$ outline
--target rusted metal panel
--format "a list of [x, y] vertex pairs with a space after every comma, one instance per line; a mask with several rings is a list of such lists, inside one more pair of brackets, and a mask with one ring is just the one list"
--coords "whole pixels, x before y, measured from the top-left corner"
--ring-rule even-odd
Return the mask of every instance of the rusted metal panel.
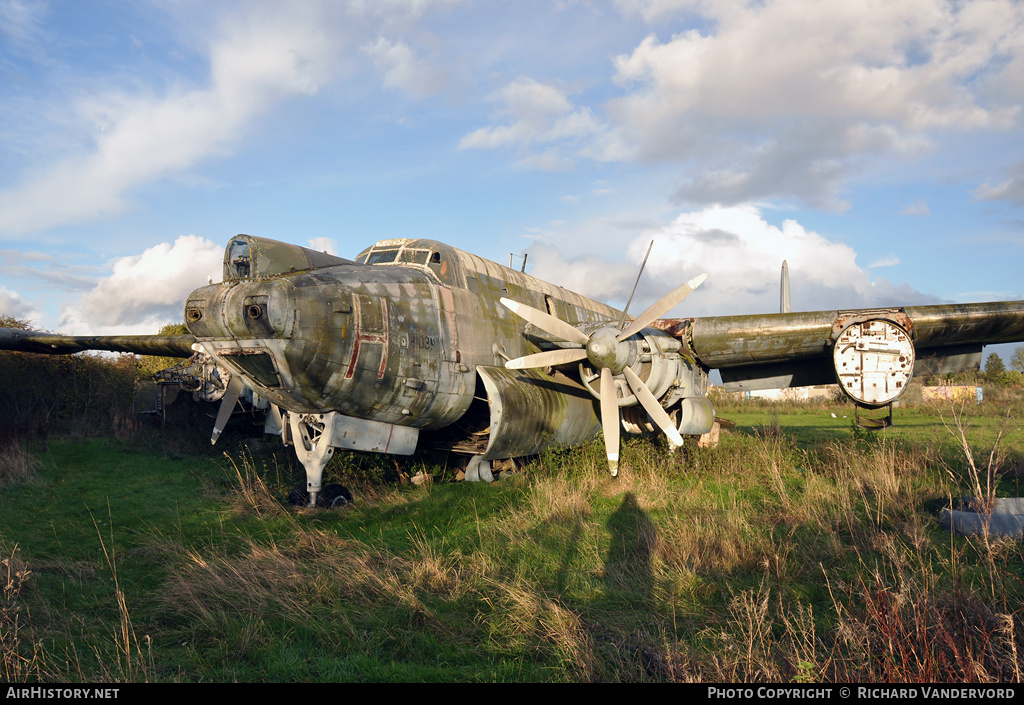
[[710, 368], [716, 368], [789, 361], [823, 355], [829, 348], [831, 330], [837, 311], [696, 318], [688, 328], [690, 347], [703, 365]]
[[914, 342], [920, 348], [941, 347], [963, 344], [997, 344], [1024, 340], [1024, 302], [1020, 301], [909, 307], [905, 308], [906, 313], [915, 322]]
[[914, 322], [901, 308], [888, 308], [886, 309], [867, 309], [838, 311], [832, 326], [832, 342], [836, 341], [845, 329], [856, 324], [862, 324], [875, 321], [888, 321], [898, 326], [913, 337]]

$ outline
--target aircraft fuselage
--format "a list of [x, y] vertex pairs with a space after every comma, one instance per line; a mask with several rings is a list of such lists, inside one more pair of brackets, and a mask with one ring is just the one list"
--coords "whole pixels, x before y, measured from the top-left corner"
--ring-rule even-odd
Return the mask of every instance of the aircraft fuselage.
[[537, 352], [546, 334], [524, 335], [524, 322], [498, 302], [505, 295], [552, 312], [571, 324], [608, 322], [617, 316], [615, 309], [437, 242], [422, 240], [385, 240], [360, 254], [356, 262], [342, 260], [323, 266], [282, 271], [270, 260], [261, 268], [256, 253], [264, 242], [257, 238], [245, 238], [249, 253], [247, 266], [231, 265], [231, 248], [225, 262], [225, 282], [195, 290], [187, 299], [184, 320], [206, 352], [261, 395], [285, 410], [300, 413], [339, 411], [348, 416], [423, 429], [441, 428], [459, 419], [471, 404], [477, 384], [476, 366], [502, 366], [506, 359]]

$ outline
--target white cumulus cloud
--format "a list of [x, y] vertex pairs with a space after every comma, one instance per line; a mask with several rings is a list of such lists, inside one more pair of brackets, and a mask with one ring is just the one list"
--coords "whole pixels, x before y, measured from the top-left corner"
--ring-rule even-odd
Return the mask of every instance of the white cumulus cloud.
[[131, 333], [155, 333], [164, 323], [181, 321], [185, 298], [193, 290], [207, 284], [210, 277], [217, 281], [221, 280], [223, 247], [204, 238], [189, 235], [180, 237], [173, 243], [163, 243], [146, 249], [142, 254], [123, 257], [114, 262], [110, 274], [99, 281], [93, 289], [62, 310], [61, 332], [72, 334]]
[[15, 291], [11, 290], [4, 286], [0, 285], [0, 316], [8, 316], [23, 321], [37, 321], [40, 315], [31, 303], [25, 300]]
[[630, 238], [627, 262], [609, 262], [593, 256], [565, 257], [556, 246], [536, 244], [530, 247], [531, 274], [599, 300], [622, 304], [629, 295], [642, 260], [652, 239], [654, 243], [631, 313], [636, 314], [653, 301], [701, 272], [709, 272], [709, 279], [671, 314], [679, 316], [778, 312], [781, 263], [787, 259], [790, 273], [793, 310], [819, 310], [938, 303], [937, 298], [871, 275], [857, 263], [857, 253], [850, 247], [807, 229], [794, 220], [786, 220], [779, 226], [769, 224], [755, 206], [727, 207], [718, 206], [679, 214], [671, 223]]

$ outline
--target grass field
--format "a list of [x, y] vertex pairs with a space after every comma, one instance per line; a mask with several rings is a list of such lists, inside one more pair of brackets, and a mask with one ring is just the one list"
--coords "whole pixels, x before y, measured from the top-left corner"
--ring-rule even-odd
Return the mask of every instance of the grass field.
[[[897, 410], [897, 427], [877, 434], [852, 430], [849, 406], [734, 407], [721, 413], [737, 423], [716, 448], [669, 452], [660, 440], [626, 442], [619, 479], [607, 478], [602, 445], [546, 454], [491, 485], [450, 482], [451, 472], [421, 460], [338, 454], [326, 479], [345, 483], [355, 492], [355, 504], [341, 511], [294, 509], [281, 503], [297, 476], [289, 453], [207, 455], [178, 453], [154, 431], [128, 440], [59, 440], [0, 460], [0, 553], [2, 681], [54, 681], [1020, 681], [1024, 649], [1024, 564], [1018, 543], [949, 535], [936, 524], [937, 509], [976, 486], [948, 410]], [[987, 406], [960, 419], [977, 467], [983, 474], [998, 436], [999, 496], [1019, 496], [1024, 447], [1016, 416]], [[425, 469], [436, 481], [421, 487], [396, 481]]]

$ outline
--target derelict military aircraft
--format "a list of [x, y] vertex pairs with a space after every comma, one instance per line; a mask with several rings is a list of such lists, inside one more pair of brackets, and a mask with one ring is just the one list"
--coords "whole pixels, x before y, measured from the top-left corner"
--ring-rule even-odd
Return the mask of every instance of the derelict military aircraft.
[[914, 375], [949, 373], [978, 366], [983, 344], [1024, 341], [1024, 302], [937, 305], [838, 311], [790, 312], [784, 288], [781, 314], [668, 319], [661, 318], [705, 280], [706, 273], [693, 278], [631, 320], [625, 312], [439, 242], [420, 239], [381, 240], [351, 260], [260, 237], [238, 235], [227, 243], [222, 282], [194, 290], [185, 301], [184, 317], [190, 336], [64, 336], [7, 329], [0, 331], [0, 348], [52, 353], [104, 350], [190, 358], [162, 376], [194, 387], [204, 399], [222, 401], [211, 440], [216, 441], [244, 389], [269, 405], [267, 428], [293, 447], [304, 467], [309, 505], [317, 504], [323, 468], [336, 449], [413, 454], [423, 433], [437, 436], [452, 451], [471, 456], [466, 475], [488, 479], [492, 461], [537, 454], [546, 448], [578, 446], [603, 432], [610, 472], [617, 474], [620, 433], [663, 432], [674, 446], [711, 430], [716, 412], [707, 395], [709, 370], [719, 368], [726, 390], [750, 390], [836, 383], [859, 408], [888, 410]]

